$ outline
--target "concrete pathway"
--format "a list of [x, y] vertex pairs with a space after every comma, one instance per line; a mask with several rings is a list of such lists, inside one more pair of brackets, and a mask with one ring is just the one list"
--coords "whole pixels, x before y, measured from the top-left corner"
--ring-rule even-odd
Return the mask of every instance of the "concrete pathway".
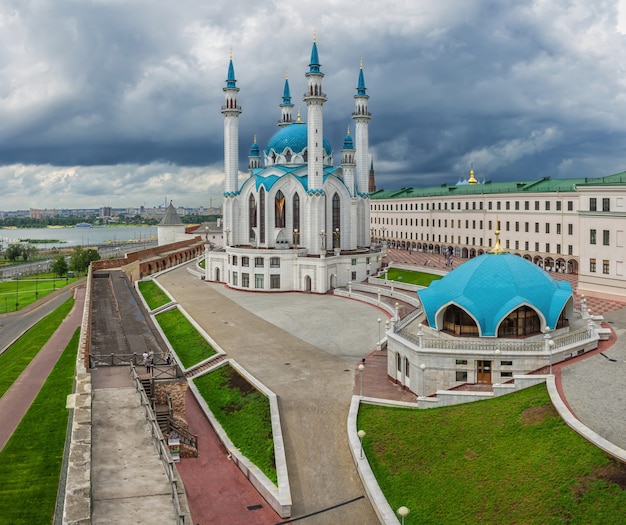
[[[278, 395], [292, 497], [292, 518], [319, 513], [306, 519], [307, 525], [325, 525], [333, 523], [379, 524], [378, 520], [367, 498], [355, 499], [365, 495], [348, 446], [346, 421], [354, 384], [354, 363], [372, 352], [378, 336], [378, 318], [382, 313], [372, 306], [327, 295], [284, 294], [278, 295], [260, 293], [234, 292], [218, 284], [206, 283], [193, 276], [183, 267], [161, 275], [158, 280], [228, 354]], [[261, 317], [274, 320], [274, 325]]]
[[[0, 427], [0, 451], [5, 446], [24, 415], [28, 410], [43, 384], [76, 330], [81, 324], [84, 306], [85, 288], [75, 288], [75, 303], [70, 313], [55, 332], [11, 386], [0, 399], [0, 419], [2, 423]], [[51, 311], [50, 308], [43, 308], [36, 313], [25, 316], [27, 320], [22, 324], [23, 317], [14, 317], [15, 324], [5, 333], [6, 341], [13, 340], [24, 332]], [[52, 303], [60, 305], [68, 297], [64, 297], [62, 302], [60, 297]]]

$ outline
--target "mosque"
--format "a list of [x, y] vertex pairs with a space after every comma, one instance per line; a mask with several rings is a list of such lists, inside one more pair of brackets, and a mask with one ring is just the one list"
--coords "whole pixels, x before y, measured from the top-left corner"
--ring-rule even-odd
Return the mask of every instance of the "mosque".
[[239, 118], [242, 112], [237, 99], [239, 93], [231, 55], [224, 92], [225, 102], [221, 110], [224, 117], [224, 198], [223, 207], [224, 247], [213, 251], [208, 245], [205, 260], [205, 280], [223, 283], [234, 289], [274, 292], [299, 291], [323, 293], [353, 281], [361, 281], [379, 270], [383, 260], [380, 249], [370, 245], [370, 209], [369, 194], [372, 175], [368, 150], [368, 127], [371, 116], [368, 110], [368, 97], [361, 63], [355, 96], [355, 109], [351, 116], [354, 123], [354, 135], [348, 130], [343, 143], [340, 165], [335, 166], [333, 150], [324, 135], [323, 105], [328, 100], [322, 86], [323, 77], [316, 42], [314, 38], [308, 70], [305, 74], [307, 85], [302, 101], [306, 104], [307, 121], [303, 122], [299, 110], [294, 121], [289, 79], [285, 79], [277, 131], [261, 152], [255, 137], [249, 152], [248, 174], [241, 184], [239, 169]]

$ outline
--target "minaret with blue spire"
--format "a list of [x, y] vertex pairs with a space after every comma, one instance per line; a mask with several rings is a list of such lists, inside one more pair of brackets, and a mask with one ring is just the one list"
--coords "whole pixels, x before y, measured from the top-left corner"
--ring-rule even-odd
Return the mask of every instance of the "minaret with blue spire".
[[[369, 210], [369, 158], [368, 146], [369, 142], [368, 133], [368, 124], [372, 117], [368, 110], [368, 101], [369, 97], [366, 93], [366, 89], [363, 72], [363, 63], [361, 58], [358, 83], [354, 97], [355, 101], [355, 110], [351, 117], [355, 123], [356, 169], [356, 182], [357, 196], [365, 201], [365, 207]], [[366, 247], [371, 245], [369, 218], [366, 224], [364, 220], [357, 223], [357, 245]]]
[[347, 134], [344, 139], [343, 147], [341, 151], [341, 157], [342, 159], [341, 164], [344, 182], [352, 197], [356, 196], [354, 173], [355, 163], [355, 150], [352, 137], [350, 134], [350, 128], [348, 125]]
[[290, 91], [288, 79], [288, 72], [286, 73], [283, 96], [283, 100], [279, 107], [281, 108], [281, 119], [278, 123], [278, 126], [281, 127], [292, 123], [292, 109], [294, 106], [291, 101]]
[[261, 156], [259, 147], [257, 143], [257, 138], [255, 134], [253, 143], [250, 149], [249, 156], [248, 155], [249, 163], [249, 167], [250, 175], [253, 175], [254, 170], [261, 167]]
[[358, 81], [358, 85], [354, 96], [355, 102], [355, 110], [351, 118], [355, 121], [355, 137], [357, 154], [356, 159], [356, 168], [357, 190], [359, 194], [368, 194], [369, 165], [368, 139], [368, 127], [369, 121], [372, 117], [368, 110], [368, 101], [369, 97], [366, 93], [366, 89], [363, 72], [363, 64], [361, 59]]
[[305, 74], [308, 81], [308, 88], [303, 100], [307, 105], [307, 115], [308, 137], [307, 141], [308, 159], [308, 184], [309, 190], [321, 190], [323, 183], [323, 165], [324, 160], [323, 151], [323, 115], [322, 108], [327, 99], [322, 89], [322, 81], [324, 74], [320, 71], [320, 67], [317, 47], [316, 42], [316, 37], [314, 37], [309, 67], [309, 71]]
[[[312, 254], [320, 253], [323, 258], [329, 246], [332, 246], [333, 238], [326, 223], [326, 201], [323, 187], [324, 163], [323, 136], [323, 104], [328, 100], [322, 89], [322, 80], [325, 74], [321, 73], [315, 35], [314, 37], [309, 67], [309, 71], [305, 75], [308, 81], [308, 87], [303, 99], [307, 106], [307, 170], [309, 221], [308, 229], [302, 232], [303, 238]], [[321, 237], [324, 247], [319, 241]]]
[[225, 178], [224, 189], [224, 229], [232, 232], [231, 240], [233, 244], [236, 243], [237, 234], [234, 228], [234, 209], [233, 202], [238, 190], [238, 119], [242, 109], [237, 103], [238, 88], [236, 83], [231, 49], [226, 85], [223, 89], [225, 96], [225, 103], [220, 112], [224, 115], [224, 174]]

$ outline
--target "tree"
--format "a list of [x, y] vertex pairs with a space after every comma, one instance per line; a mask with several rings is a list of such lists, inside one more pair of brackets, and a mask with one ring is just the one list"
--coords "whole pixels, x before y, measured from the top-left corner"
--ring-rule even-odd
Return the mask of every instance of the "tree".
[[74, 249], [70, 259], [69, 269], [81, 273], [86, 271], [92, 261], [100, 260], [100, 256], [97, 250], [93, 249], [85, 249], [79, 246]]
[[58, 276], [61, 277], [67, 273], [68, 269], [68, 265], [64, 255], [57, 255], [54, 259], [51, 268], [54, 273]]
[[6, 258], [11, 262], [15, 262], [22, 254], [22, 244], [10, 244], [7, 248], [5, 254]]
[[21, 255], [24, 261], [26, 261], [33, 258], [37, 255], [38, 252], [37, 247], [31, 244], [28, 244], [24, 246], [23, 247]]

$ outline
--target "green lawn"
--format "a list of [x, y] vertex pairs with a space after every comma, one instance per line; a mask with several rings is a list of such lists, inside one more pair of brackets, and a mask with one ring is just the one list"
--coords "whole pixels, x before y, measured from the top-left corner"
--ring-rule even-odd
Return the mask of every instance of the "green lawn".
[[67, 395], [72, 393], [76, 359], [80, 330], [78, 329], [62, 354], [42, 388], [12, 436], [0, 453], [0, 522], [15, 525], [26, 525], [52, 523], [63, 457], [69, 411], [65, 408]]
[[70, 298], [61, 306], [37, 323], [5, 351], [0, 357], [0, 398], [18, 377], [56, 330], [71, 310], [74, 304], [74, 299]]
[[223, 366], [212, 372], [196, 378], [194, 382], [213, 413], [236, 447], [270, 479], [277, 485], [277, 476], [276, 471], [269, 401], [267, 397], [252, 386], [230, 366]]
[[138, 284], [139, 290], [146, 301], [150, 310], [153, 310], [171, 302], [171, 300], [163, 290], [152, 280], [148, 280], [146, 281], [140, 281]]
[[23, 308], [41, 298], [61, 288], [78, 280], [78, 277], [70, 278], [60, 278], [50, 273], [42, 273], [37, 276], [33, 275], [24, 276], [7, 281], [0, 282], [0, 314], [10, 312], [16, 311], [16, 303], [19, 303], [18, 310]]
[[[613, 461], [566, 426], [553, 407], [544, 384], [492, 400], [439, 409], [417, 410], [361, 405], [357, 427], [365, 431], [363, 447], [380, 485], [393, 510], [405, 505], [411, 511], [405, 520], [406, 525], [422, 524], [598, 524], [623, 523], [626, 504], [626, 466]], [[615, 482], [621, 480], [622, 488]]]
[[421, 286], [428, 287], [432, 281], [441, 279], [443, 276], [434, 274], [417, 271], [411, 271], [394, 268], [389, 268], [387, 274], [387, 279]]
[[156, 319], [180, 360], [183, 367], [188, 368], [208, 358], [216, 353], [215, 349], [210, 345], [187, 319], [176, 307], [172, 309], [161, 313], [155, 316]]

